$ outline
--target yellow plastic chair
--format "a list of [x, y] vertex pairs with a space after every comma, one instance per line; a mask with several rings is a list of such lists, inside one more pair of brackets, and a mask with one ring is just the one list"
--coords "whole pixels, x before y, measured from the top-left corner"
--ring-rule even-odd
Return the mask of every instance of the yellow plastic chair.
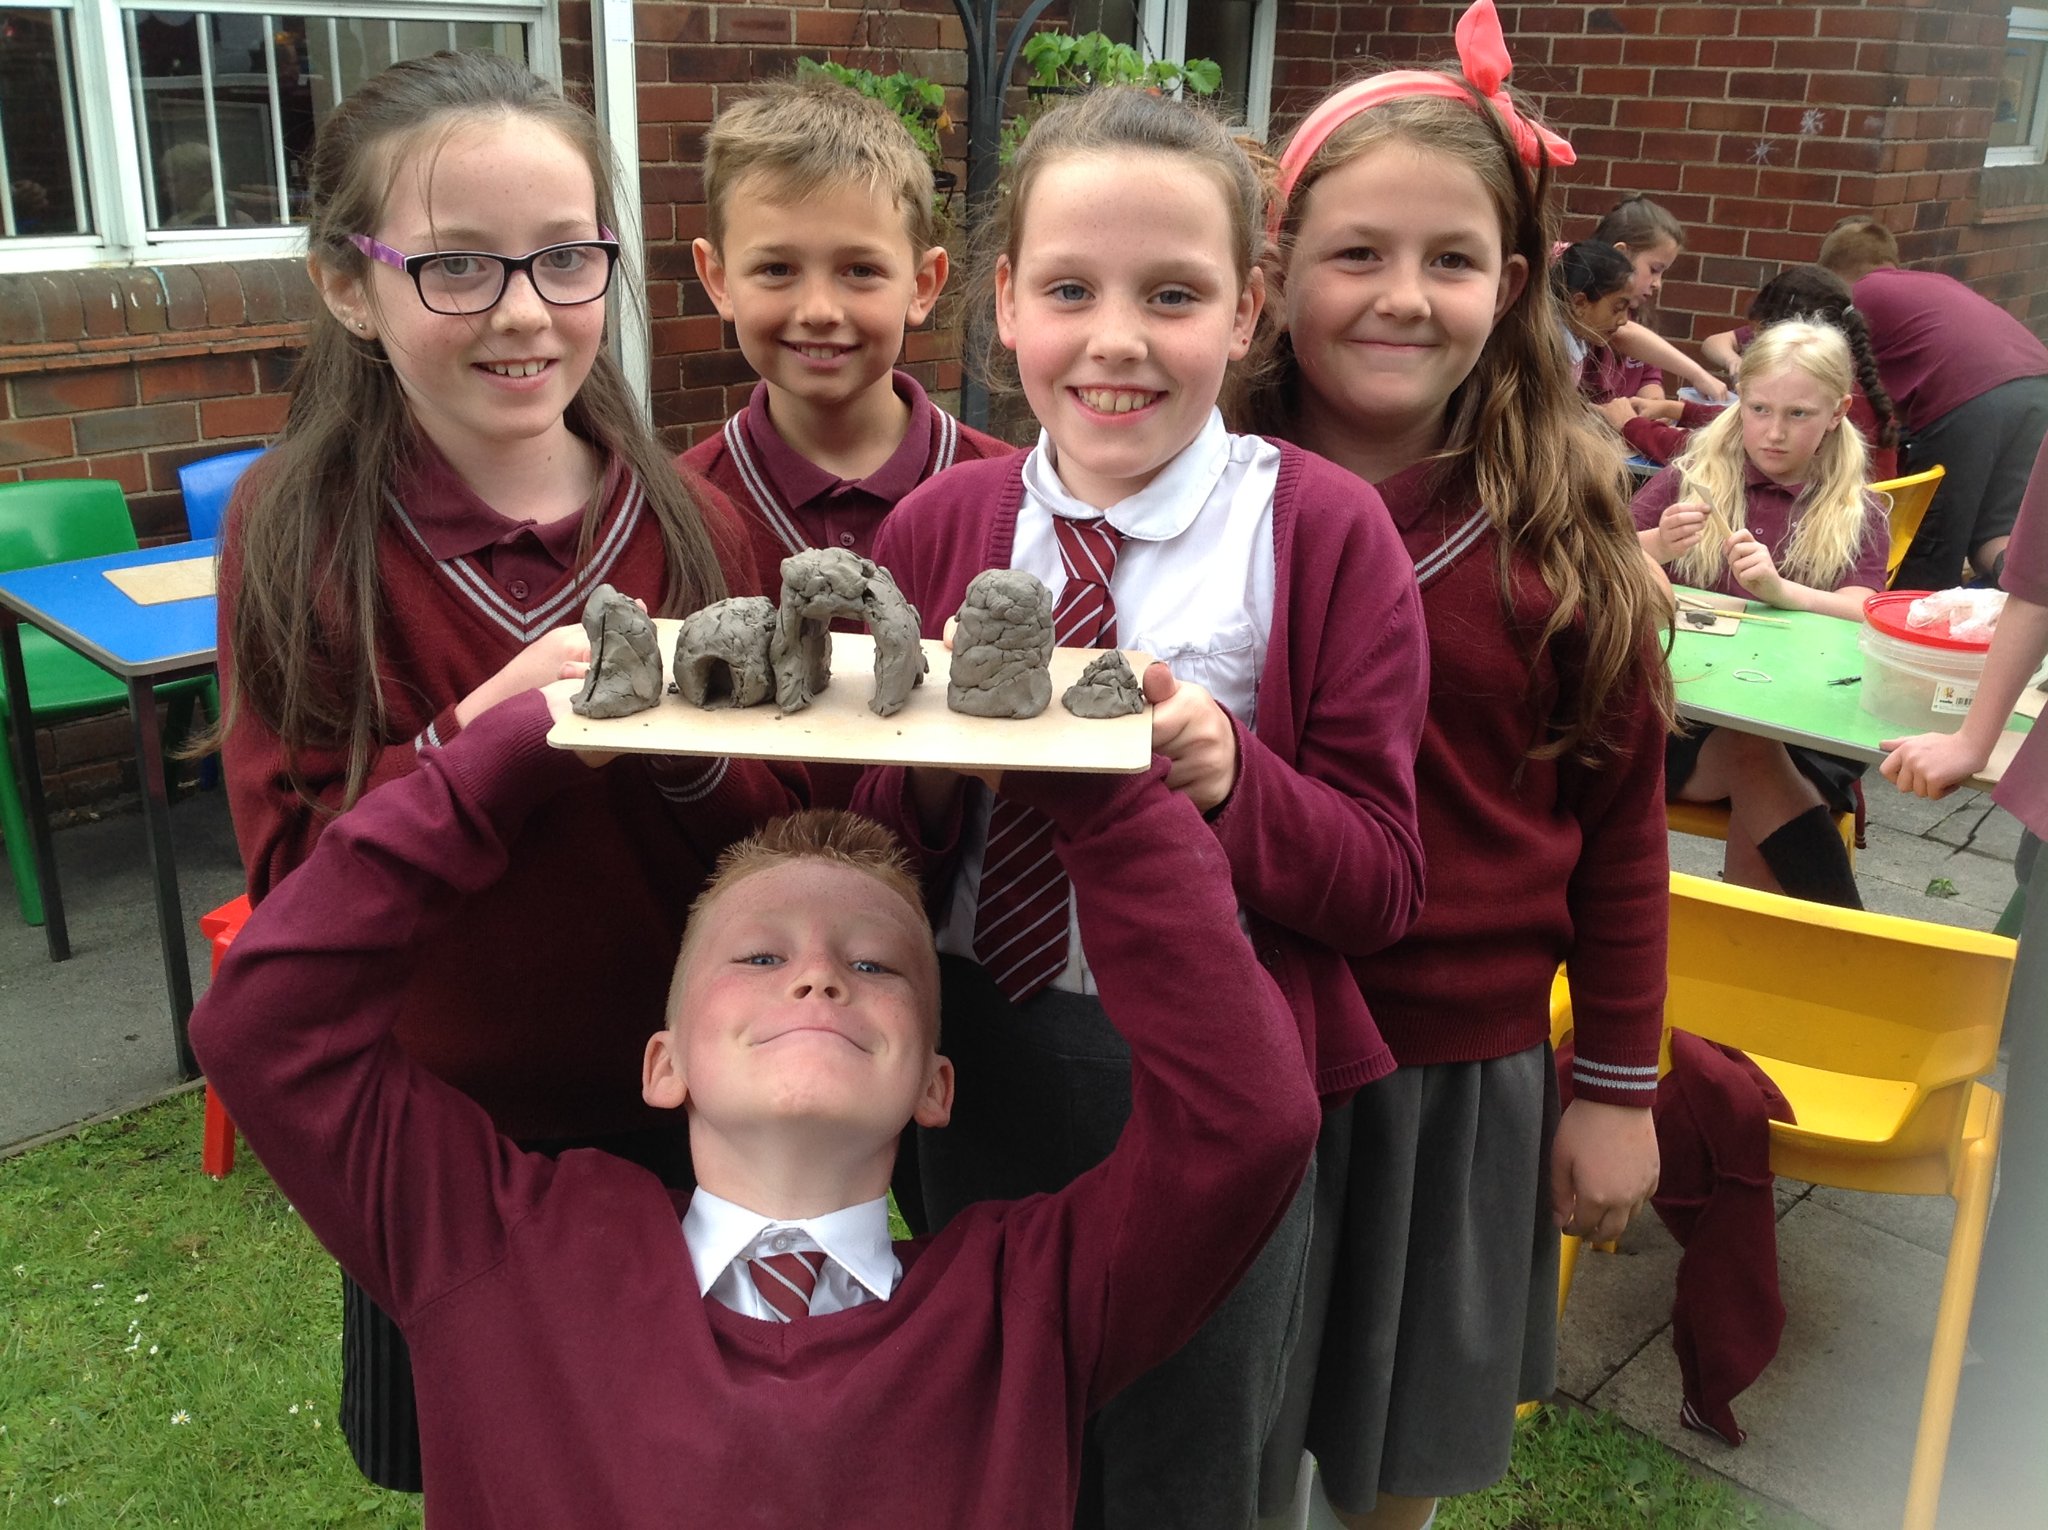
[[1922, 472], [1894, 479], [1870, 483], [1869, 489], [1886, 497], [1889, 504], [1890, 549], [1887, 562], [1887, 585], [1894, 580], [1945, 474], [1945, 466], [1937, 465]]
[[[1729, 810], [1725, 799], [1714, 803], [1667, 800], [1667, 825], [1669, 829], [1695, 836], [1727, 841]], [[1855, 814], [1839, 813], [1834, 815], [1837, 830], [1843, 841], [1853, 869], [1856, 849]]]
[[2010, 938], [1819, 904], [1673, 873], [1667, 1024], [1746, 1051], [1786, 1094], [1798, 1124], [1771, 1124], [1771, 1168], [1782, 1176], [1858, 1191], [1950, 1196], [1956, 1205], [1903, 1521], [1906, 1530], [1933, 1530], [1984, 1234], [2000, 1131], [2002, 1097], [1979, 1079], [1994, 1066], [2015, 948]]

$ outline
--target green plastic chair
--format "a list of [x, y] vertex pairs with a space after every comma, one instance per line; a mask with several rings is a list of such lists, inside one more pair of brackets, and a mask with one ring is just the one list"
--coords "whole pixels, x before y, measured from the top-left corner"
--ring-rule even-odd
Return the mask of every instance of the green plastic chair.
[[[112, 480], [38, 480], [0, 485], [0, 572], [135, 550], [139, 545], [120, 485]], [[20, 633], [32, 718], [37, 723], [126, 708], [127, 692], [124, 682], [39, 630], [22, 623]], [[44, 923], [41, 889], [13, 753], [12, 697], [0, 675], [0, 726], [7, 738], [0, 746], [0, 826], [22, 916], [30, 926]], [[189, 730], [194, 705], [203, 701], [211, 718], [220, 715], [217, 685], [211, 676], [200, 676], [164, 684], [156, 693], [169, 704], [165, 712], [166, 772], [170, 772], [169, 745]]]

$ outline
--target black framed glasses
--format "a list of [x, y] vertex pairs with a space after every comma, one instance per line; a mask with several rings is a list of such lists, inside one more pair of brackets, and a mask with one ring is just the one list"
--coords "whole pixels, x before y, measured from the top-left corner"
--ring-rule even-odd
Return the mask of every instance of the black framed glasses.
[[615, 235], [601, 226], [601, 239], [556, 243], [517, 258], [492, 252], [459, 250], [407, 255], [363, 234], [349, 235], [349, 242], [372, 259], [405, 272], [411, 278], [424, 306], [433, 313], [454, 316], [485, 314], [500, 301], [513, 273], [525, 272], [539, 298], [552, 306], [577, 306], [595, 301], [607, 293], [621, 247]]

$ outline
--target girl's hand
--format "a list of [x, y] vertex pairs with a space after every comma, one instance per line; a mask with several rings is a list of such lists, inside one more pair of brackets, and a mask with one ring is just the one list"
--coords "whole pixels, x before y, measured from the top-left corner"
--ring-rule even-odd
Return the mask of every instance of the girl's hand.
[[1234, 787], [1238, 766], [1234, 729], [1230, 717], [1202, 686], [1179, 682], [1165, 663], [1156, 661], [1147, 667], [1142, 682], [1145, 698], [1153, 705], [1151, 750], [1169, 759], [1168, 787], [1183, 792], [1204, 814], [1223, 804]]
[[1785, 582], [1776, 568], [1770, 550], [1746, 529], [1736, 530], [1728, 545], [1727, 560], [1729, 570], [1738, 583], [1758, 600], [1774, 605], [1785, 605]]
[[564, 679], [580, 679], [586, 674], [591, 655], [588, 638], [580, 624], [554, 629], [533, 642], [456, 705], [456, 719], [464, 727], [493, 706], [516, 695]]
[[1656, 545], [1647, 549], [1658, 564], [1668, 564], [1682, 557], [1701, 540], [1708, 518], [1708, 508], [1702, 500], [1679, 500], [1667, 507], [1660, 516], [1654, 539]]
[[1635, 418], [1639, 412], [1634, 406], [1634, 401], [1626, 399], [1616, 399], [1594, 405], [1597, 412], [1605, 418], [1608, 424], [1618, 431]]
[[1675, 422], [1681, 418], [1684, 405], [1680, 400], [1672, 399], [1636, 397], [1629, 400], [1636, 413], [1641, 416]]
[[1551, 1192], [1554, 1222], [1564, 1233], [1598, 1241], [1615, 1239], [1658, 1186], [1659, 1154], [1651, 1111], [1578, 1099], [1565, 1110], [1557, 1128], [1551, 1152]]
[[1965, 732], [1953, 734], [1927, 733], [1903, 739], [1882, 741], [1880, 747], [1888, 752], [1880, 767], [1881, 774], [1904, 792], [1930, 799], [1941, 799], [1984, 769], [1990, 752], [1971, 740]]
[[1694, 373], [1691, 379], [1691, 384], [1708, 403], [1726, 403], [1731, 393], [1726, 384], [1710, 373], [1702, 370]]

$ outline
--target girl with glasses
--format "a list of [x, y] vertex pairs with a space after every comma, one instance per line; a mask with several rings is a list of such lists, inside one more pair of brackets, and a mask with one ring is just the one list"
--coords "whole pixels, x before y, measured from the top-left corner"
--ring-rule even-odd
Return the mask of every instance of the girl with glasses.
[[[320, 297], [281, 439], [238, 489], [223, 535], [219, 584], [221, 674], [231, 696], [222, 744], [236, 828], [254, 900], [305, 859], [331, 819], [502, 699], [582, 671], [590, 655], [578, 620], [593, 588], [605, 582], [670, 616], [754, 586], [733, 511], [704, 484], [679, 480], [601, 341], [617, 247], [610, 152], [592, 118], [521, 66], [490, 54], [441, 54], [398, 64], [366, 83], [326, 121], [312, 155], [308, 269]], [[750, 762], [624, 761], [538, 809], [504, 882], [454, 915], [436, 959], [409, 975], [398, 1042], [484, 1105], [505, 1133], [530, 1146], [600, 1145], [687, 1184], [686, 1148], [629, 1089], [650, 1017], [658, 1015], [688, 905], [720, 850], [799, 802], [800, 780]], [[419, 1489], [408, 1361], [399, 1329], [351, 1286], [345, 1297], [343, 1423], [360, 1466], [380, 1485]]]

